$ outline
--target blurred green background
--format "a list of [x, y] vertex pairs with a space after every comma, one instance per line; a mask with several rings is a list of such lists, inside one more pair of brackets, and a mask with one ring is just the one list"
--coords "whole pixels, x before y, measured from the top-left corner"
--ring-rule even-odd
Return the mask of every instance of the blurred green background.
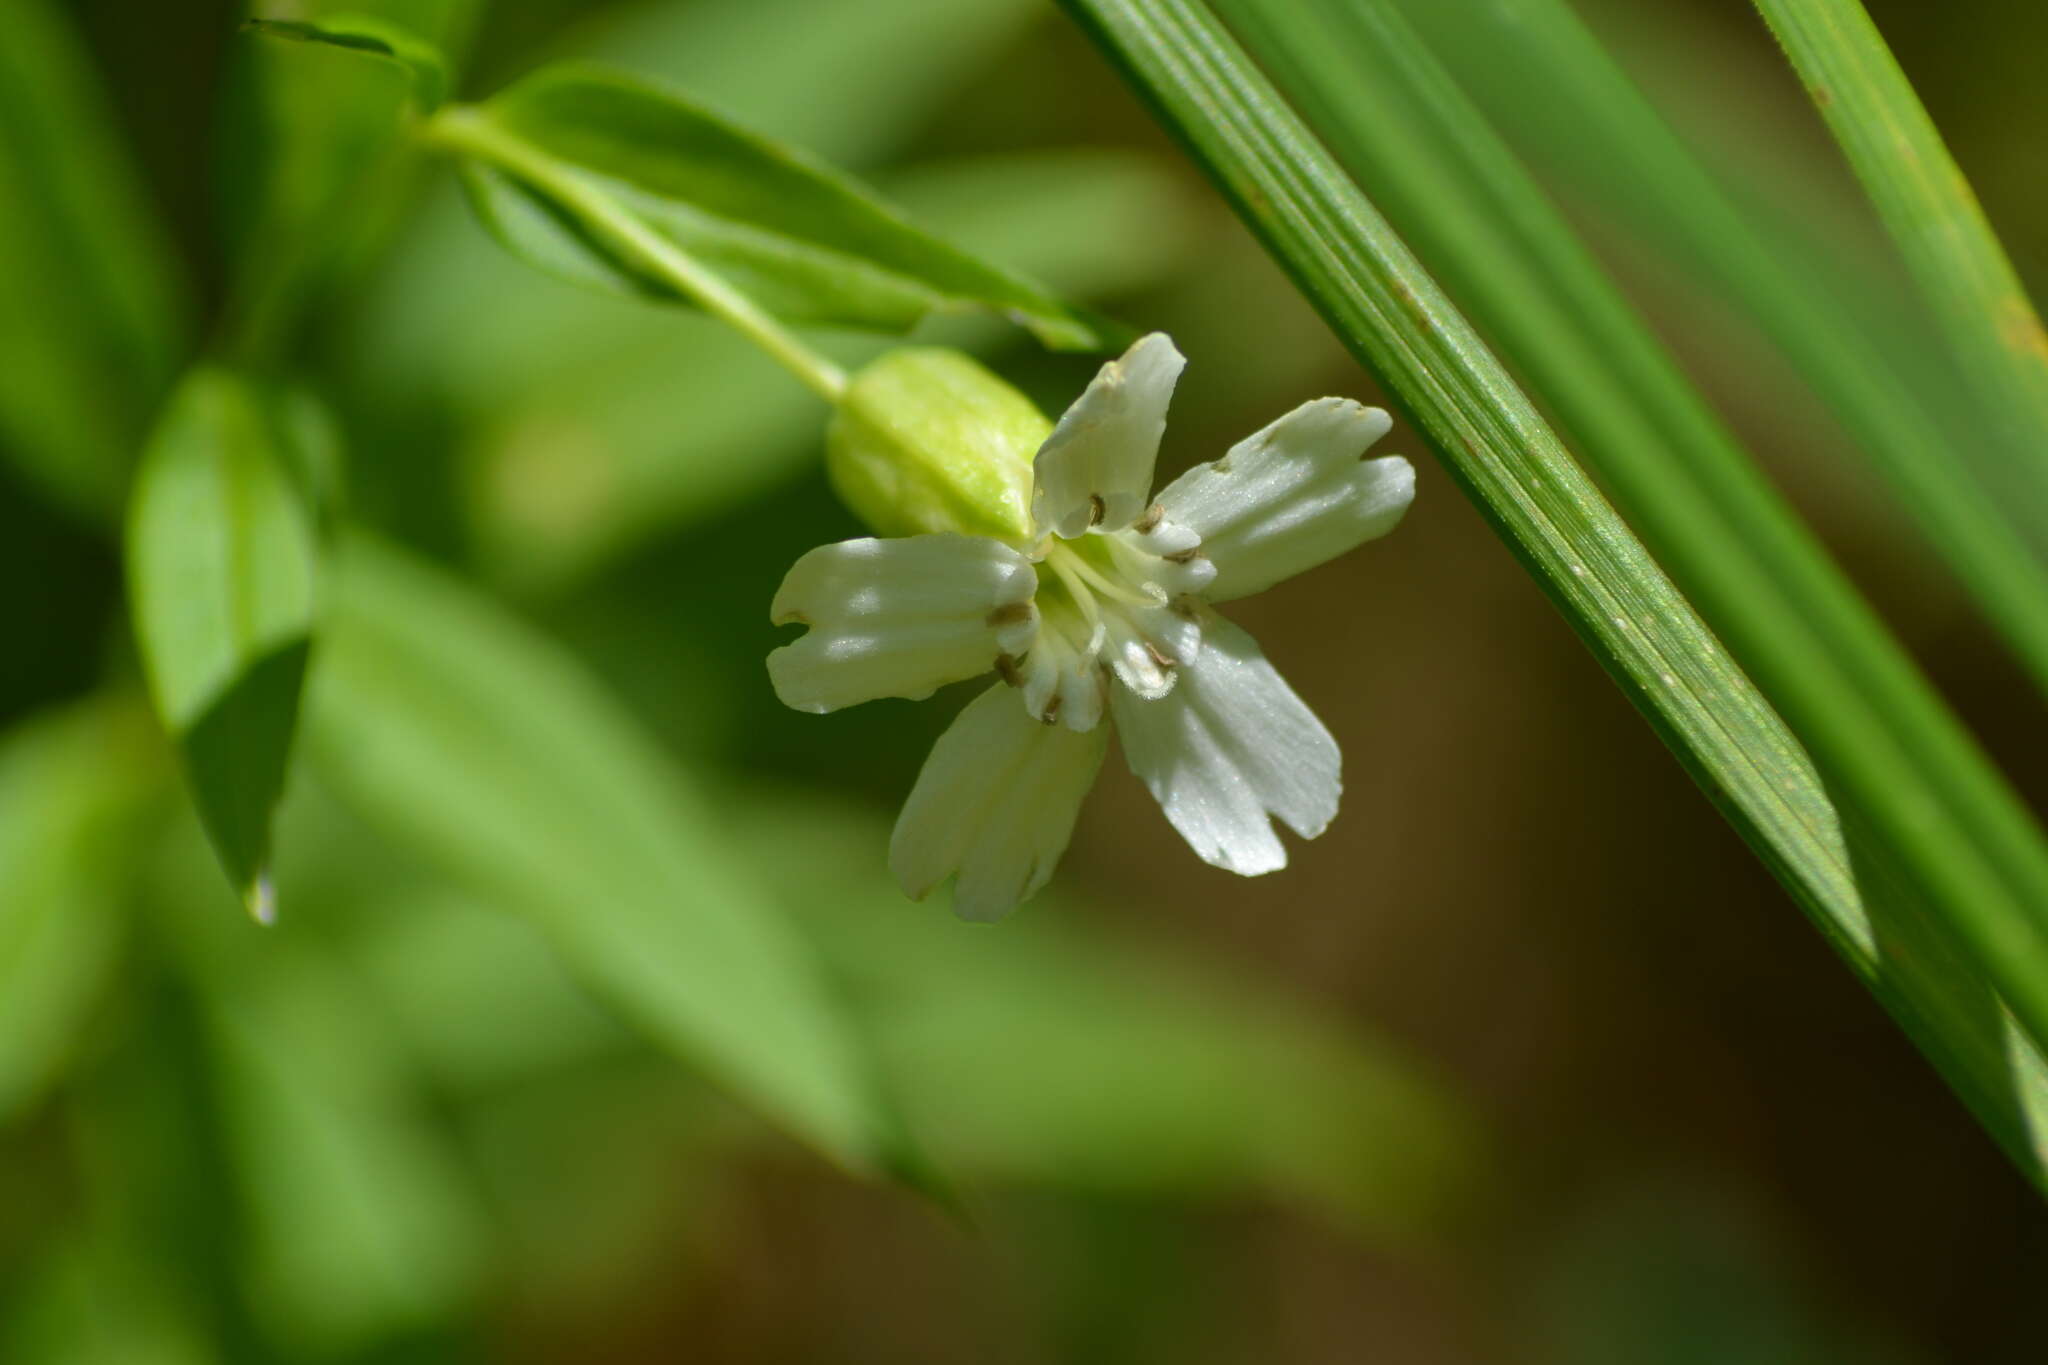
[[[850, 1177], [718, 1093], [568, 972], [539, 932], [423, 858], [320, 765], [300, 766], [281, 821], [278, 929], [250, 927], [165, 780], [169, 762], [138, 699], [114, 540], [17, 430], [0, 480], [0, 899], [45, 876], [75, 911], [59, 926], [0, 917], [0, 1351], [8, 1361], [452, 1361], [1579, 1362], [2040, 1361], [2048, 1226], [2038, 1201], [1719, 819], [1433, 464], [1399, 534], [1242, 607], [1240, 617], [1345, 746], [1349, 787], [1340, 821], [1281, 874], [1243, 882], [1197, 863], [1119, 762], [1107, 765], [1052, 892], [993, 930], [901, 901], [884, 869], [887, 825], [951, 708], [887, 702], [824, 718], [782, 710], [766, 685], [767, 599], [796, 554], [858, 531], [819, 472], [821, 404], [710, 322], [578, 292], [501, 255], [441, 174], [378, 174], [274, 351], [337, 415], [352, 513], [480, 585], [598, 676], [692, 790], [693, 833], [790, 913], [935, 1175], [936, 1193]], [[464, 92], [484, 94], [546, 59], [593, 56], [657, 76], [867, 177], [931, 228], [1133, 324], [1170, 331], [1190, 360], [1163, 455], [1167, 472], [1208, 457], [1305, 398], [1378, 393], [1083, 41], [1037, 0], [494, 0], [475, 25]], [[251, 47], [230, 4], [74, 0], [66, 12], [186, 283], [192, 324], [276, 306], [262, 251], [279, 226], [332, 213], [301, 152], [360, 135], [326, 98], [367, 78], [346, 54]], [[2025, 792], [2048, 798], [2048, 738], [2024, 680], [1819, 409], [1753, 332], [1615, 210], [1615, 188], [1557, 169], [1560, 198]], [[1580, 6], [1741, 194], [1821, 242], [1867, 301], [1904, 292], [1860, 195], [1746, 3]], [[2048, 276], [2047, 91], [2034, 76], [2048, 12], [2009, 0], [1871, 5], [2036, 291]], [[952, 320], [926, 333], [976, 350], [1056, 413], [1093, 371], [991, 321]], [[35, 339], [10, 328], [0, 363], [32, 375]], [[825, 337], [849, 361], [881, 343]], [[9, 109], [15, 153], [39, 132]], [[1425, 453], [1403, 425], [1380, 448]]]

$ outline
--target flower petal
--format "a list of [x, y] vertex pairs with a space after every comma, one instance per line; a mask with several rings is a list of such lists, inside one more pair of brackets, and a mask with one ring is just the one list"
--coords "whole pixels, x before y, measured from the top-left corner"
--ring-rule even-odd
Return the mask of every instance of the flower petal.
[[793, 708], [821, 713], [881, 697], [924, 698], [943, 685], [979, 675], [1028, 650], [1036, 634], [1036, 572], [1024, 556], [995, 540], [952, 534], [933, 534], [897, 539], [863, 538], [820, 547], [802, 556], [787, 574], [770, 610], [775, 624], [800, 622], [811, 627], [804, 636], [768, 655], [768, 667], [778, 698]]
[[1212, 601], [1225, 601], [1254, 593], [1386, 533], [1396, 525], [1414, 497], [1414, 470], [1398, 455], [1364, 461], [1362, 453], [1392, 425], [1387, 413], [1346, 399], [1324, 398], [1303, 405], [1233, 447], [1221, 460], [1193, 467], [1162, 492], [1158, 500], [1168, 516], [1201, 536], [1201, 550], [1216, 567], [1216, 576], [1204, 594]]
[[1033, 515], [1039, 530], [1073, 540], [1092, 528], [1108, 532], [1126, 526], [1145, 510], [1168, 405], [1185, 360], [1162, 332], [1141, 337], [1121, 358], [1106, 364], [1062, 418], [1036, 454]]
[[1288, 858], [1267, 816], [1271, 812], [1304, 837], [1316, 837], [1335, 815], [1341, 791], [1340, 756], [1334, 738], [1270, 665], [1247, 633], [1210, 612], [1205, 620], [1201, 653], [1182, 669], [1178, 685], [1161, 699], [1147, 700], [1121, 688], [1113, 690], [1112, 705], [1128, 763], [1159, 802], [1169, 820], [1204, 861], [1246, 876], [1283, 868]]
[[998, 683], [967, 706], [935, 744], [900, 815], [891, 840], [890, 867], [907, 896], [921, 901], [938, 883], [957, 872], [953, 907], [961, 918], [987, 921], [1003, 917], [1042, 887], [1065, 850], [1083, 800], [1098, 771], [1108, 741], [1105, 725], [1084, 733], [1034, 720], [1011, 689]]

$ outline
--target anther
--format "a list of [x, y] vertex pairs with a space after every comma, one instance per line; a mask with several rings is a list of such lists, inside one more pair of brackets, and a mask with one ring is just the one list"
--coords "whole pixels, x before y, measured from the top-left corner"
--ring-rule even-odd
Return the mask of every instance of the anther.
[[997, 628], [1033, 620], [1037, 610], [1029, 599], [1000, 605], [990, 612], [985, 620], [986, 626]]
[[1090, 510], [1089, 527], [1099, 525], [1106, 517], [1106, 505], [1102, 497], [1097, 494], [1091, 494], [1089, 498]]
[[1006, 653], [997, 655], [994, 665], [995, 669], [1006, 684], [1014, 688], [1022, 686], [1023, 679], [1017, 658]]
[[1154, 503], [1147, 510], [1133, 525], [1130, 529], [1139, 534], [1148, 534], [1160, 524], [1165, 515], [1162, 504]]
[[1165, 653], [1153, 641], [1145, 640], [1144, 648], [1155, 663], [1163, 670], [1170, 670], [1179, 666], [1179, 660]]
[[1061, 708], [1063, 695], [1055, 690], [1039, 719], [1047, 726], [1055, 725]]
[[1161, 555], [1162, 559], [1175, 564], [1185, 565], [1202, 556], [1199, 545]]

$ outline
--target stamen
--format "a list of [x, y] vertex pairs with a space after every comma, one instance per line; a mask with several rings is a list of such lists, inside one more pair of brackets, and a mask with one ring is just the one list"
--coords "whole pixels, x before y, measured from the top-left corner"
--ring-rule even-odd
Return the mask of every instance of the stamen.
[[[1157, 599], [1109, 578], [1074, 551], [1060, 544], [1049, 556], [1047, 560], [1075, 592], [1076, 597], [1085, 601], [1091, 589], [1097, 594], [1128, 605], [1150, 607], [1158, 605]], [[1093, 603], [1088, 602], [1085, 609], [1089, 610], [1093, 622]]]
[[1018, 659], [1007, 653], [997, 655], [994, 666], [1004, 683], [1013, 688], [1021, 687], [1024, 682]]
[[1106, 516], [1106, 504], [1100, 495], [1091, 493], [1089, 498], [1090, 508], [1089, 527], [1100, 525]]
[[1130, 528], [1134, 532], [1141, 535], [1148, 534], [1160, 524], [1165, 515], [1163, 505], [1154, 502], [1147, 510]]
[[1088, 580], [1082, 572], [1087, 568], [1074, 553], [1061, 544], [1056, 543], [1044, 562], [1052, 569], [1066, 587], [1083, 614], [1091, 630], [1100, 625], [1100, 615]]

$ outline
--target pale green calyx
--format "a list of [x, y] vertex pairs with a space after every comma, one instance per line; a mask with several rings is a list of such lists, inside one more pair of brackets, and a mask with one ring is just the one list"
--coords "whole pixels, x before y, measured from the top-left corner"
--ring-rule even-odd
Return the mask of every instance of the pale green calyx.
[[839, 497], [880, 536], [952, 532], [992, 538], [1022, 548], [1033, 540], [1033, 459], [1053, 425], [1026, 397], [965, 354], [944, 348], [905, 348], [886, 354], [850, 379], [828, 431], [827, 470]]

